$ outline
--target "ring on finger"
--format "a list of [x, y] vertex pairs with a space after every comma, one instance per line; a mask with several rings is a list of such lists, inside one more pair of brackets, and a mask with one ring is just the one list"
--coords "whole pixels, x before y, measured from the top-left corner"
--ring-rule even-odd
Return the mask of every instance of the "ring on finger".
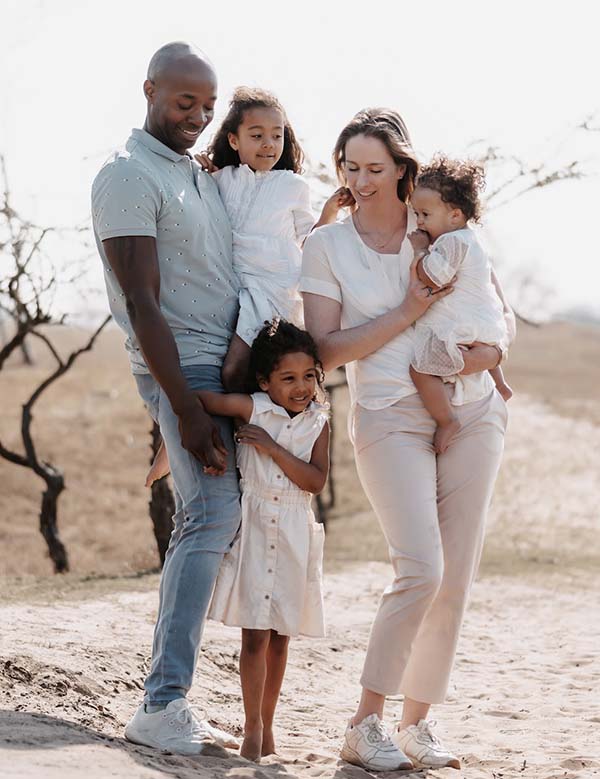
[[433, 288], [430, 286], [428, 286], [426, 287], [427, 291], [427, 295], [428, 297], [433, 295]]

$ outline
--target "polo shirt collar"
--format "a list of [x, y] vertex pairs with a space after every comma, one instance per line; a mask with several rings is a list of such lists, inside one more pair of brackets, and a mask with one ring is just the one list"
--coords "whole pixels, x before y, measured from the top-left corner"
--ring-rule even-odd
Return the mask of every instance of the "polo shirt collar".
[[134, 128], [131, 133], [131, 137], [143, 145], [151, 151], [164, 157], [174, 162], [178, 162], [191, 159], [189, 154], [179, 154], [161, 142], [149, 133], [142, 129]]

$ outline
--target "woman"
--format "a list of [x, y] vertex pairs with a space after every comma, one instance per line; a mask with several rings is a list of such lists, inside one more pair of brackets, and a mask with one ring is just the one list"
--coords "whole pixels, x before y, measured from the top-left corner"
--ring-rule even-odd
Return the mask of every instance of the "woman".
[[[362, 110], [341, 132], [333, 154], [337, 170], [356, 201], [356, 211], [344, 221], [318, 229], [305, 242], [302, 281], [306, 326], [316, 340], [326, 371], [346, 363], [352, 405], [350, 423], [359, 477], [388, 541], [394, 573], [393, 583], [385, 590], [373, 625], [361, 680], [362, 692], [359, 706], [346, 731], [342, 757], [369, 770], [395, 770], [416, 764], [429, 767], [461, 765], [433, 734], [426, 718], [431, 704], [444, 701], [468, 591], [478, 566], [483, 540], [485, 519], [503, 449], [507, 410], [487, 371], [497, 365], [503, 356], [495, 347], [473, 344], [466, 353], [462, 378], [464, 402], [456, 410], [462, 428], [445, 453], [436, 458], [432, 445], [435, 423], [425, 410], [408, 373], [412, 355], [412, 323], [441, 297], [453, 292], [448, 287], [435, 294], [417, 279], [409, 234], [417, 229], [414, 216], [407, 203], [418, 168], [405, 124], [397, 113], [386, 109]], [[403, 718], [391, 737], [382, 724], [385, 696], [404, 693]], [[495, 280], [510, 330], [514, 335], [514, 319]], [[422, 246], [427, 247], [428, 237], [422, 233]]]

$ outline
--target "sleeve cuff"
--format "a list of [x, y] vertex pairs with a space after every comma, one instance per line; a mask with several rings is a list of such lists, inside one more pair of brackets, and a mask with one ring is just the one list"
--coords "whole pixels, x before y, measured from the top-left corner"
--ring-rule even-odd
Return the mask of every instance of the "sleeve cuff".
[[157, 234], [156, 228], [148, 226], [148, 227], [125, 228], [115, 229], [109, 229], [98, 231], [98, 236], [101, 241], [116, 237], [139, 236], [144, 236], [156, 238]]
[[306, 292], [322, 296], [336, 301], [341, 304], [342, 302], [341, 292], [338, 286], [330, 282], [307, 277], [302, 277], [300, 281], [299, 288], [300, 292]]

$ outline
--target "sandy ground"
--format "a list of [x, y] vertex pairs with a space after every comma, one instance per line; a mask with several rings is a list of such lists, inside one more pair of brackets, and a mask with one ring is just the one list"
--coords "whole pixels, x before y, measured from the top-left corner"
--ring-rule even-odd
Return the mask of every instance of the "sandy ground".
[[[158, 576], [143, 572], [157, 564], [142, 482], [147, 456], [147, 423], [124, 363], [117, 334], [109, 333], [93, 354], [40, 404], [35, 423], [41, 451], [66, 468], [68, 488], [61, 503], [60, 527], [72, 557], [73, 574], [52, 577], [35, 521], [40, 485], [26, 472], [0, 461], [0, 680], [0, 779], [208, 777], [278, 778], [302, 776], [359, 779], [366, 772], [339, 762], [337, 753], [345, 723], [358, 697], [357, 682], [375, 605], [389, 575], [384, 543], [355, 476], [351, 453], [344, 435], [345, 395], [336, 398], [336, 443], [333, 447], [339, 498], [328, 527], [326, 558], [326, 601], [330, 632], [325, 640], [294, 642], [278, 720], [280, 757], [256, 766], [233, 756], [231, 760], [170, 758], [124, 742], [122, 728], [141, 698], [157, 598]], [[516, 390], [505, 455], [492, 508], [482, 570], [466, 620], [448, 702], [433, 711], [441, 733], [463, 758], [463, 769], [428, 772], [427, 777], [581, 779], [600, 775], [600, 550], [598, 544], [600, 477], [600, 341], [598, 329], [556, 325], [542, 331], [524, 330], [506, 370]], [[217, 723], [239, 734], [242, 720], [237, 664], [238, 632], [209, 623], [191, 699]], [[33, 370], [16, 365], [0, 374], [2, 441], [18, 445], [15, 423], [23, 394], [49, 367], [41, 360]], [[401, 701], [389, 701], [388, 719], [398, 716]], [[63, 347], [81, 337], [72, 331]]]
[[[278, 719], [280, 757], [266, 759], [260, 767], [233, 756], [230, 760], [169, 757], [124, 742], [121, 728], [140, 699], [156, 601], [156, 592], [115, 593], [101, 598], [50, 605], [16, 603], [0, 610], [3, 629], [1, 652], [0, 766], [5, 779], [76, 779], [186, 777], [358, 777], [366, 773], [337, 759], [340, 737], [357, 695], [356, 685], [373, 611], [390, 572], [384, 563], [362, 564], [328, 577], [326, 591], [329, 631], [327, 639], [294, 641]], [[503, 777], [580, 778], [600, 775], [600, 709], [597, 692], [600, 681], [600, 622], [590, 608], [597, 594], [556, 580], [544, 588], [494, 576], [476, 584], [461, 643], [448, 702], [435, 711], [440, 729], [463, 757], [463, 769], [411, 773], [416, 776]], [[207, 711], [214, 721], [239, 735], [241, 722], [237, 631], [208, 623], [191, 701]], [[391, 721], [400, 711], [400, 702], [392, 699], [387, 709]]]

